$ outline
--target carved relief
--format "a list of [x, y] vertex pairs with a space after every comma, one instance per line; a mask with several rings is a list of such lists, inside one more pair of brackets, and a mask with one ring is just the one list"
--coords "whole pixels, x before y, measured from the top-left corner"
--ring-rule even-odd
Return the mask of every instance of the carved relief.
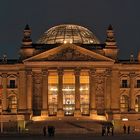
[[78, 68], [76, 68], [74, 72], [75, 76], [80, 76], [80, 69]]
[[47, 76], [49, 74], [48, 69], [43, 69], [42, 71], [42, 75], [45, 76]]
[[136, 77], [136, 73], [134, 72], [130, 72], [129, 74], [130, 78], [135, 78]]
[[112, 70], [110, 69], [106, 69], [105, 74], [105, 76], [111, 76], [112, 72]]
[[41, 88], [42, 90], [42, 74], [40, 73], [34, 73], [33, 76], [33, 106], [34, 114], [39, 110], [41, 110], [42, 104], [42, 95], [41, 92], [42, 94]]
[[62, 68], [58, 68], [58, 74], [59, 76], [63, 76], [64, 72]]
[[88, 55], [84, 54], [81, 53], [73, 48], [68, 48], [64, 49], [58, 53], [54, 55], [50, 55], [47, 59], [46, 57], [46, 60], [52, 60], [63, 61], [78, 60], [96, 60], [96, 58], [93, 58]]
[[93, 77], [94, 76], [96, 75], [96, 69], [90, 69], [89, 74], [89, 75]]
[[100, 75], [98, 75], [96, 79], [96, 101], [97, 113], [100, 114], [104, 114], [104, 77], [103, 77]]

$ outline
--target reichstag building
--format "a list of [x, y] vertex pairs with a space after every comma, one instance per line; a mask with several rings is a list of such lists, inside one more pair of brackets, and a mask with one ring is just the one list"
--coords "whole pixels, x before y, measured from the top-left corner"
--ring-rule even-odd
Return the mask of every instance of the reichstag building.
[[0, 64], [0, 103], [1, 113], [5, 121], [12, 120], [31, 120], [38, 117], [46, 119], [53, 116], [60, 117], [82, 117], [86, 116], [95, 120], [131, 120], [136, 120], [140, 119], [140, 51], [138, 54], [137, 59], [134, 58], [133, 53], [128, 60], [120, 60], [118, 57], [119, 48], [117, 45], [113, 29], [111, 25], [107, 28], [105, 42], [101, 42], [94, 34], [93, 32], [86, 28], [78, 25], [68, 24], [63, 24], [51, 28], [42, 34], [42, 36], [34, 43], [32, 42], [31, 35], [31, 29], [27, 24], [23, 32], [23, 37], [21, 46], [19, 49], [20, 53], [20, 57], [15, 60], [9, 59], [4, 55]]

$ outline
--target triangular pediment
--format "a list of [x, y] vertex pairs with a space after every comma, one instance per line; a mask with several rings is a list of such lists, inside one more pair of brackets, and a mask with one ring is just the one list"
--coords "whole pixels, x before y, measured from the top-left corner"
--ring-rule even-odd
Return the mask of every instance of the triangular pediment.
[[60, 46], [46, 51], [36, 55], [32, 57], [25, 60], [23, 61], [110, 61], [114, 62], [114, 60], [102, 55], [95, 52], [81, 47], [73, 44], [64, 44]]

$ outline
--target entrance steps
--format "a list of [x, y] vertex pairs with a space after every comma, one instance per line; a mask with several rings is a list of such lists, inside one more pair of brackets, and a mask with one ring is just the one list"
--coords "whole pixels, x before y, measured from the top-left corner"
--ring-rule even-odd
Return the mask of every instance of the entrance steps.
[[66, 117], [60, 118], [55, 117], [51, 117], [44, 120], [39, 120], [39, 118], [33, 119], [38, 121], [32, 121], [27, 123], [26, 126], [26, 130], [27, 128], [29, 133], [42, 134], [42, 130], [45, 125], [47, 129], [48, 126], [54, 126], [55, 128], [55, 132], [58, 133], [72, 133], [76, 134], [81, 133], [94, 133], [101, 132], [102, 122], [103, 121], [96, 121], [85, 117], [85, 118]]

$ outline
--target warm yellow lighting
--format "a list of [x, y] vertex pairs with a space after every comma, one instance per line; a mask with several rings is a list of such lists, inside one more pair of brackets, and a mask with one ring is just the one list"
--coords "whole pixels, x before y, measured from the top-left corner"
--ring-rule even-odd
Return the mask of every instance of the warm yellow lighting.
[[58, 91], [58, 89], [56, 88], [50, 88], [50, 91]]
[[128, 121], [128, 118], [122, 118], [122, 121]]
[[61, 90], [64, 91], [75, 91], [75, 89], [73, 88], [68, 88], [70, 87], [63, 89]]
[[64, 43], [65, 44], [68, 42], [65, 40]]
[[84, 90], [88, 91], [88, 88], [82, 88], [81, 86], [80, 91], [84, 91]]
[[93, 40], [90, 40], [90, 43], [93, 43]]
[[36, 117], [32, 117], [32, 121], [42, 121], [46, 120], [47, 117], [39, 116], [34, 116]]
[[74, 43], [72, 42], [74, 41], [70, 40], [70, 44]]

